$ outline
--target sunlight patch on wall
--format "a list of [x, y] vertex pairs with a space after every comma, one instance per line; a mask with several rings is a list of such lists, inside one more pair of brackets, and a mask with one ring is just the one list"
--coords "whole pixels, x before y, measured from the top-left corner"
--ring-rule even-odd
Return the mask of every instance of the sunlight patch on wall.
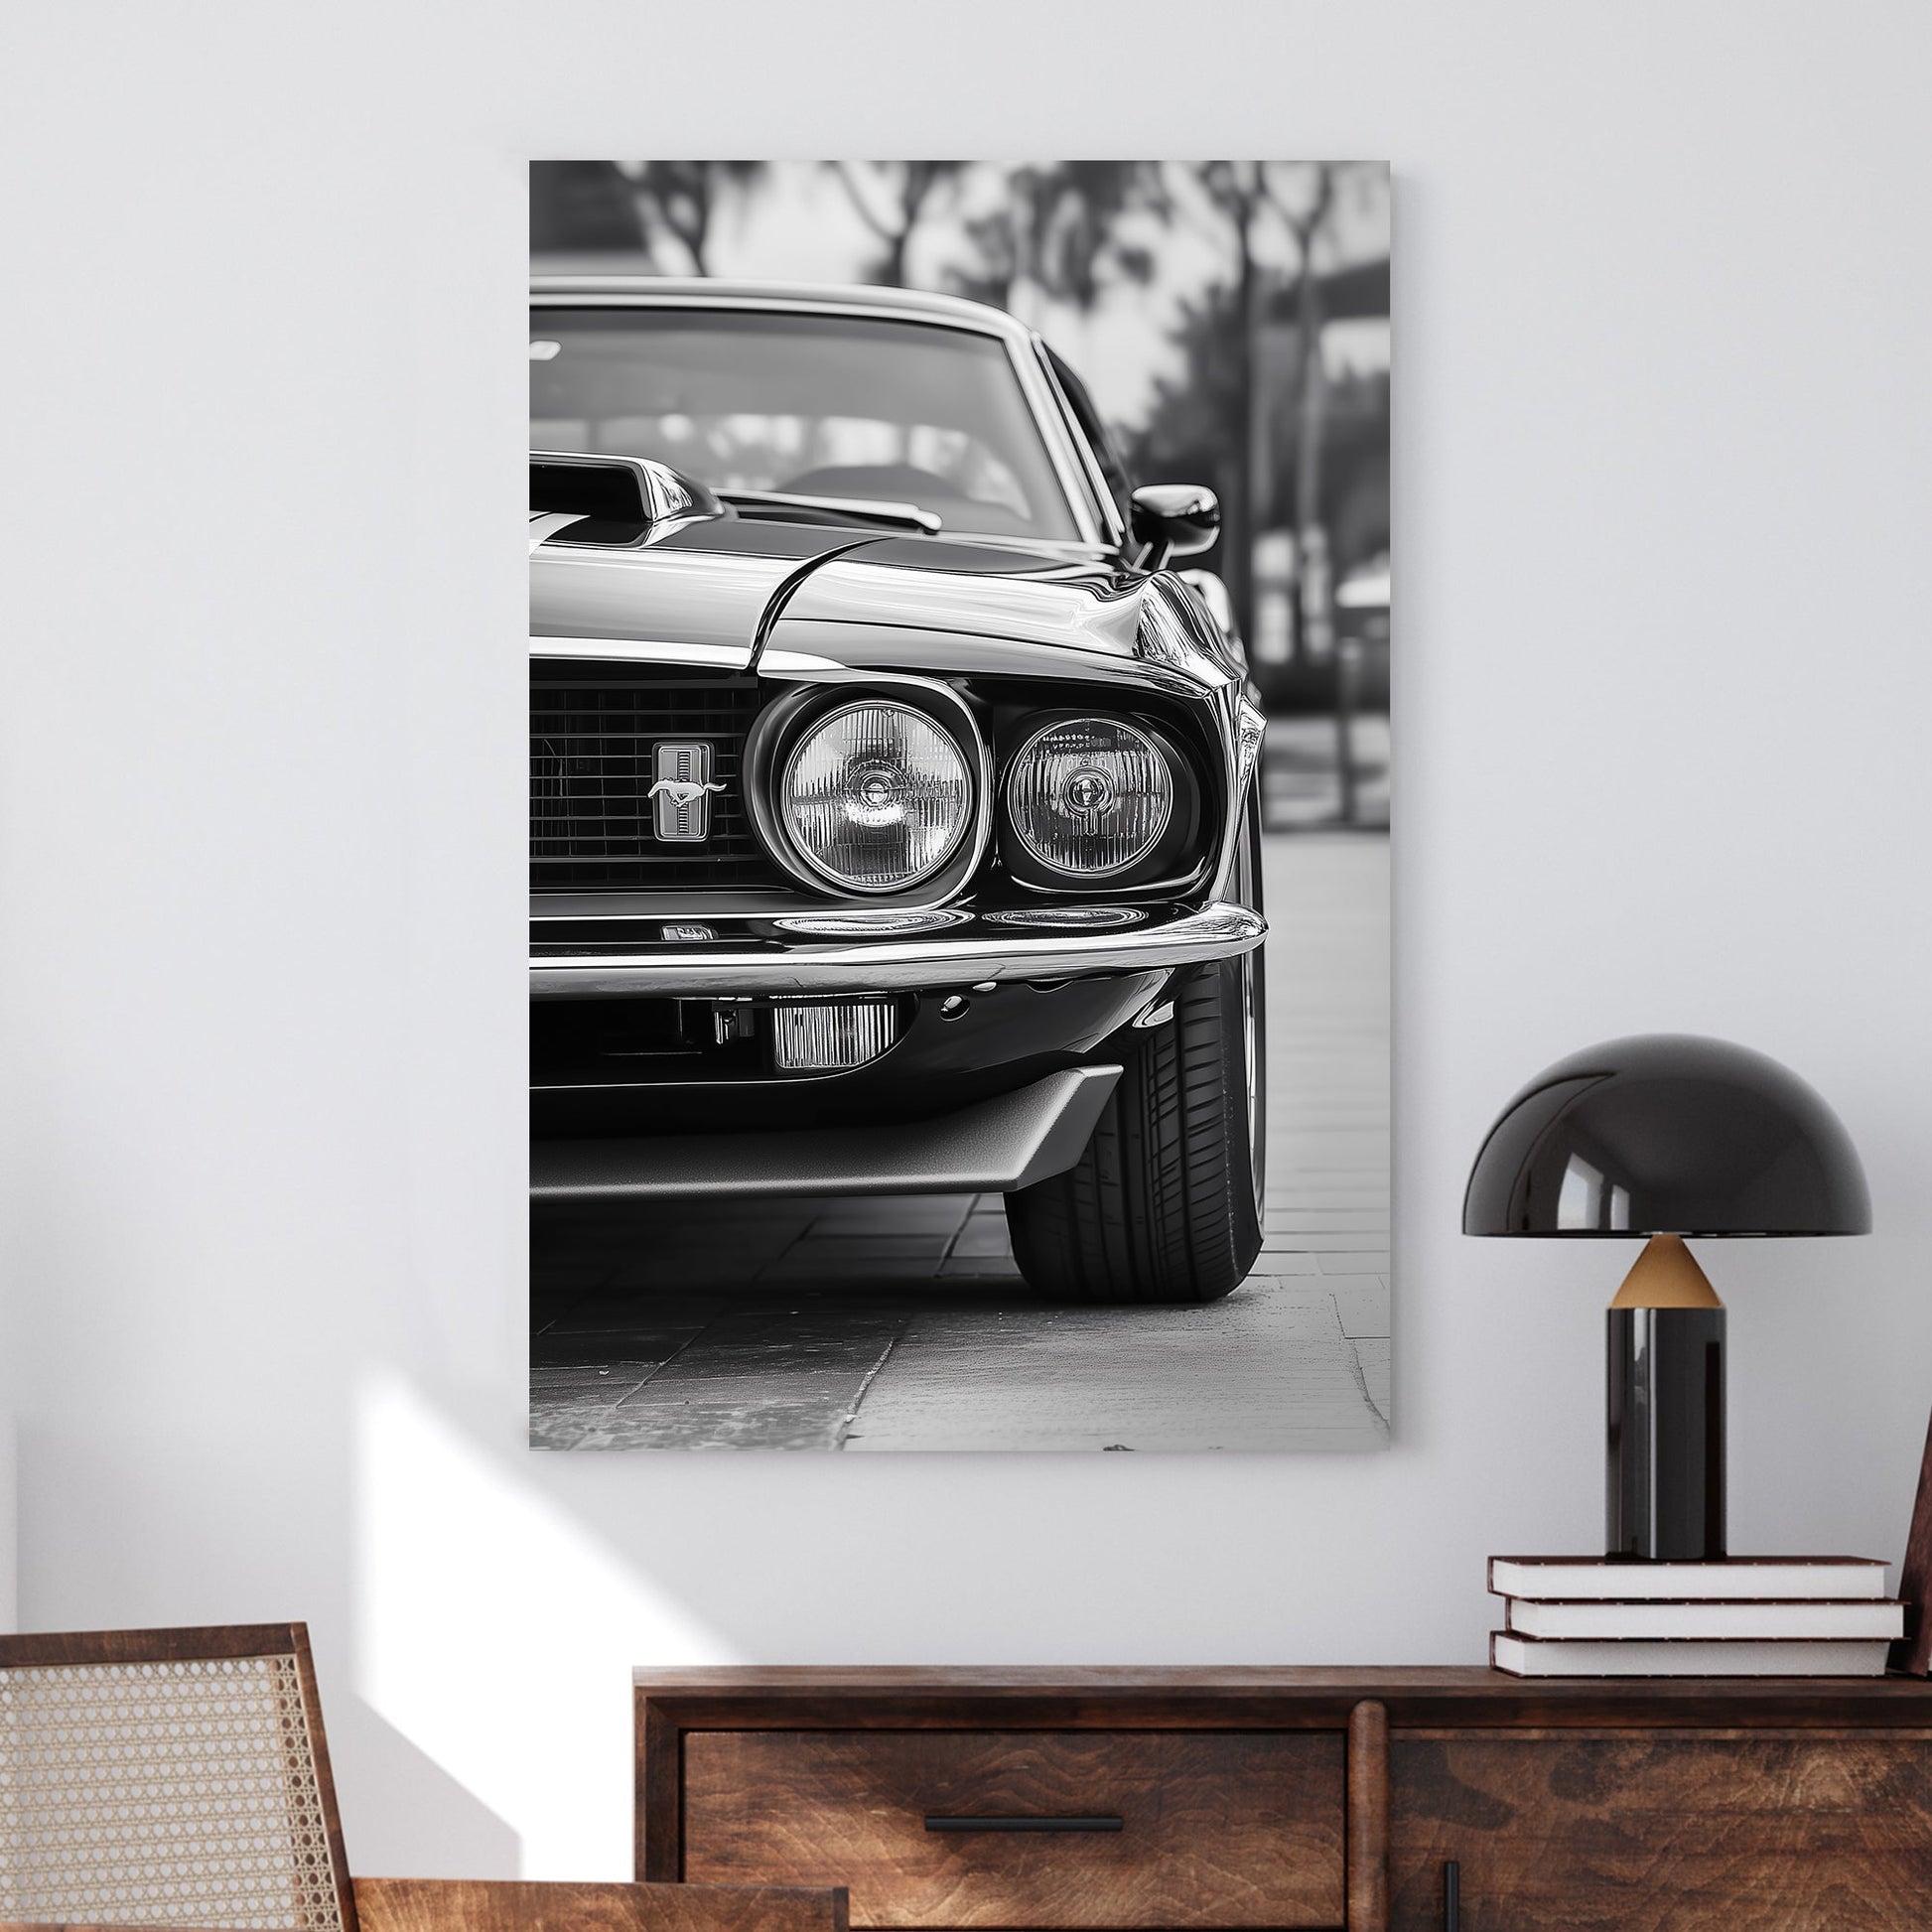
[[[370, 1707], [520, 1835], [525, 1877], [629, 1878], [632, 1771], [629, 1675], [632, 1665], [739, 1661], [715, 1634], [538, 1494], [516, 1467], [526, 1452], [514, 1436], [499, 1450], [466, 1431], [417, 1387], [386, 1370], [365, 1377], [355, 1403], [353, 1609], [355, 1689]], [[598, 1795], [591, 1806], [558, 1808], [554, 1800], [561, 1765], [573, 1786]]]

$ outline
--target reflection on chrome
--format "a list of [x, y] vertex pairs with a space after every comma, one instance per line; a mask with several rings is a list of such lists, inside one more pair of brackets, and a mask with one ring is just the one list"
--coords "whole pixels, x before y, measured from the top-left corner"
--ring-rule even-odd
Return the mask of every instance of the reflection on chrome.
[[814, 916], [785, 916], [772, 921], [781, 930], [797, 934], [858, 937], [933, 931], [965, 923], [970, 915], [958, 910], [936, 909], [920, 911], [855, 912]]
[[1147, 914], [1139, 908], [1115, 906], [1069, 906], [1032, 908], [988, 912], [984, 916], [988, 923], [1014, 926], [1059, 928], [1100, 928], [1125, 926], [1143, 921]]
[[1628, 1231], [1629, 1222], [1629, 1189], [1613, 1183], [1605, 1189], [1603, 1173], [1576, 1153], [1571, 1154], [1560, 1183], [1557, 1224], [1562, 1230]]

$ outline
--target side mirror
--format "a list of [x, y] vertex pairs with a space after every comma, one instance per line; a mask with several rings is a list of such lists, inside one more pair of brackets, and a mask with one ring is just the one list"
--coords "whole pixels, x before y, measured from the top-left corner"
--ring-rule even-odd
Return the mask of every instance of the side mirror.
[[1204, 551], [1214, 543], [1220, 531], [1220, 508], [1214, 490], [1194, 484], [1151, 484], [1135, 489], [1132, 499], [1132, 532], [1148, 548], [1142, 566], [1149, 569], [1165, 568], [1172, 559]]

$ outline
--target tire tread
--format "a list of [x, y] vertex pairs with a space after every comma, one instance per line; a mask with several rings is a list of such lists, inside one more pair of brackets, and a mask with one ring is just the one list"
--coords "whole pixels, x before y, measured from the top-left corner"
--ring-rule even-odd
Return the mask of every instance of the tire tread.
[[1148, 1035], [1140, 1052], [1129, 1061], [1082, 1157], [1071, 1169], [1007, 1198], [1015, 1255], [1030, 1283], [1043, 1291], [1095, 1303], [1187, 1304], [1219, 1299], [1240, 1285], [1259, 1251], [1260, 1231], [1246, 1154], [1246, 1095], [1231, 1088], [1230, 1069], [1243, 1067], [1238, 968], [1231, 962], [1192, 969], [1174, 981], [1173, 1020]]

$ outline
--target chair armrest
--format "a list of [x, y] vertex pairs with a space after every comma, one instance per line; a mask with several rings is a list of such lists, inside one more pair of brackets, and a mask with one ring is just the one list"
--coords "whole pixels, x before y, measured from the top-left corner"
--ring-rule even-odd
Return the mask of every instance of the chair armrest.
[[847, 1889], [633, 1882], [546, 1882], [460, 1879], [355, 1878], [352, 1885], [359, 1932], [849, 1932]]

